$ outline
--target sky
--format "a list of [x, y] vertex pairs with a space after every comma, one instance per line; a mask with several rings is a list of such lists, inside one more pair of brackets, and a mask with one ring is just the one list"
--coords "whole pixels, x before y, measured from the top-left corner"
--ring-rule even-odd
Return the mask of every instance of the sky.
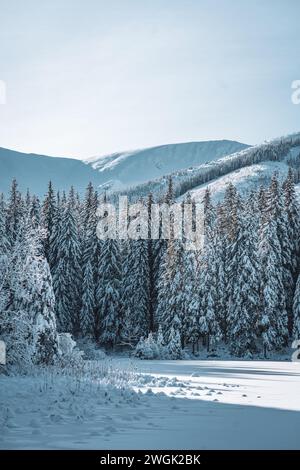
[[82, 158], [120, 151], [170, 143], [219, 139], [231, 139], [252, 144], [300, 130], [300, 107], [291, 102], [292, 82], [300, 79], [300, 37], [299, 30], [300, 0], [66, 0], [0, 0], [0, 84], [5, 84], [6, 96], [5, 104], [0, 104], [0, 147], [41, 154]]

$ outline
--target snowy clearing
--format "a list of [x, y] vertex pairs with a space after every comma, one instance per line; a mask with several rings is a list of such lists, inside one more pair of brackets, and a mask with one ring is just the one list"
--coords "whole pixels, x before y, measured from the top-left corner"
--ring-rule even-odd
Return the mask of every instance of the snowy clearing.
[[211, 361], [133, 361], [127, 359], [114, 360], [117, 367], [131, 372], [126, 376], [134, 389], [114, 388], [110, 385], [90, 383], [80, 385], [60, 379], [55, 380], [42, 377], [0, 377], [0, 428], [0, 448], [9, 449], [198, 449], [300, 449], [299, 429], [300, 425], [300, 363], [279, 362]]

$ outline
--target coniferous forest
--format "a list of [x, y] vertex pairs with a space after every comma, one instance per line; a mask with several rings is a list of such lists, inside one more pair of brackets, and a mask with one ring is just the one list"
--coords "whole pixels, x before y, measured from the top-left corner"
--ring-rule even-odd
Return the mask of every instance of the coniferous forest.
[[[0, 205], [1, 297], [1, 336], [11, 350], [8, 356], [11, 362], [31, 360], [36, 363], [52, 363], [58, 351], [57, 332], [69, 332], [76, 338], [88, 338], [109, 350], [128, 350], [143, 358], [166, 357], [174, 359], [184, 357], [184, 350], [196, 354], [201, 347], [212, 353], [222, 343], [233, 356], [248, 357], [259, 352], [266, 357], [288, 345], [292, 339], [300, 337], [299, 210], [295, 192], [293, 172], [292, 168], [283, 182], [274, 174], [269, 185], [259, 188], [246, 197], [240, 196], [233, 184], [228, 184], [223, 202], [213, 203], [209, 190], [204, 193], [204, 245], [200, 251], [185, 251], [182, 239], [99, 240], [96, 235], [98, 204], [108, 196], [98, 193], [90, 183], [82, 199], [72, 187], [67, 195], [57, 193], [50, 182], [44, 201], [29, 192], [24, 196], [18, 191], [17, 182], [13, 180], [10, 193], [6, 199], [2, 196]], [[172, 206], [174, 199], [172, 179], [170, 178], [163, 202]], [[143, 201], [150, 215], [154, 197], [150, 193]], [[184, 202], [193, 204], [189, 193]]]

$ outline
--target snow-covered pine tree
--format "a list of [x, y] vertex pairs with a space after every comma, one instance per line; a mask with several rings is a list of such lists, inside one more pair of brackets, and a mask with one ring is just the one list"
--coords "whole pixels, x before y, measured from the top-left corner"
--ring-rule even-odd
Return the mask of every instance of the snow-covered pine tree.
[[86, 336], [90, 336], [94, 335], [95, 329], [95, 286], [93, 269], [91, 260], [89, 258], [84, 267], [82, 289], [82, 298], [80, 316], [80, 328], [82, 333]]
[[8, 201], [6, 216], [7, 235], [10, 243], [14, 243], [18, 235], [20, 229], [24, 222], [25, 214], [25, 209], [24, 202], [22, 198], [21, 194], [18, 189], [17, 180], [13, 179]]
[[225, 214], [223, 205], [219, 203], [216, 208], [216, 225], [214, 243], [215, 258], [217, 261], [217, 272], [216, 279], [217, 277], [216, 294], [216, 304], [217, 320], [219, 324], [224, 342], [227, 343], [229, 334], [228, 304], [228, 296], [226, 291], [227, 285], [227, 281], [226, 277], [227, 273], [228, 252], [227, 241], [225, 226]]
[[82, 289], [81, 316], [81, 330], [83, 334], [91, 334], [96, 338], [96, 331], [100, 329], [97, 320], [96, 297], [96, 290], [98, 273], [97, 270], [101, 244], [97, 237], [96, 231], [97, 221], [96, 210], [97, 212], [97, 194], [94, 190], [93, 186], [90, 183], [86, 192], [85, 200], [83, 204], [82, 222], [81, 247], [82, 260], [81, 261], [83, 277]]
[[41, 221], [41, 207], [39, 199], [37, 196], [33, 195], [34, 196], [30, 199], [29, 212], [29, 219], [31, 222], [32, 227], [36, 228], [40, 227]]
[[292, 249], [292, 245], [289, 236], [287, 213], [284, 206], [284, 200], [282, 191], [276, 174], [274, 174], [272, 178], [270, 186], [267, 193], [266, 215], [272, 217], [276, 225], [277, 236], [281, 248], [280, 252], [282, 260], [282, 276], [283, 288], [281, 294], [284, 298], [287, 312], [291, 323], [292, 313], [292, 300], [294, 291], [293, 272]]
[[[21, 362], [45, 364], [53, 363], [58, 353], [58, 343], [54, 310], [54, 299], [51, 276], [48, 264], [42, 253], [42, 243], [39, 231], [31, 229], [31, 224], [29, 220], [20, 231], [10, 254], [10, 267], [7, 277], [7, 283], [10, 295], [5, 310], [1, 329], [1, 333], [7, 341], [9, 358], [10, 362]], [[20, 337], [14, 337], [16, 331]]]
[[46, 233], [44, 244], [44, 248], [46, 257], [49, 263], [50, 259], [50, 255], [51, 249], [50, 242], [54, 226], [56, 214], [56, 205], [55, 192], [51, 181], [49, 181], [47, 194], [46, 195], [42, 207], [42, 226]]
[[216, 227], [217, 237], [214, 237], [214, 245], [215, 257], [217, 265], [216, 270], [217, 270], [216, 295], [216, 305], [217, 317], [222, 330], [224, 341], [227, 343], [230, 333], [229, 317], [230, 313], [233, 284], [235, 269], [232, 263], [232, 255], [233, 257], [232, 247], [237, 237], [238, 225], [238, 212], [240, 204], [240, 198], [234, 185], [230, 182], [226, 189], [223, 203], [218, 205], [218, 219]]
[[155, 275], [156, 261], [155, 257], [158, 240], [152, 240], [151, 233], [152, 215], [151, 210], [154, 203], [153, 196], [150, 192], [147, 199], [148, 225], [148, 236], [147, 245], [148, 249], [149, 283], [149, 307], [148, 305], [149, 313], [149, 330], [153, 333], [155, 326], [155, 312], [157, 301], [157, 284]]
[[295, 191], [294, 177], [293, 170], [289, 168], [288, 174], [283, 184], [284, 200], [284, 207], [287, 218], [287, 240], [286, 242], [289, 246], [288, 258], [286, 258], [286, 268], [291, 275], [289, 285], [287, 277], [285, 284], [287, 305], [289, 334], [292, 334], [293, 328], [293, 308], [292, 301], [296, 286], [297, 278], [297, 274], [299, 271], [299, 244], [300, 222], [299, 204], [298, 204]]
[[94, 216], [95, 213], [97, 209], [97, 196], [94, 188], [92, 183], [90, 182], [87, 187], [84, 199], [82, 206], [83, 206], [82, 215], [82, 222], [83, 228], [85, 231], [90, 224], [90, 220], [92, 216]]
[[183, 311], [183, 297], [182, 254], [182, 247], [180, 241], [174, 240], [171, 235], [168, 243], [159, 284], [158, 299], [157, 312], [156, 316], [160, 325], [161, 325], [166, 345], [168, 345], [171, 339], [171, 332], [180, 333], [181, 345], [183, 345], [182, 315]]
[[9, 240], [7, 235], [6, 224], [6, 209], [4, 199], [2, 194], [0, 201], [0, 273], [3, 273], [4, 267], [7, 261], [8, 253], [10, 246]]
[[169, 358], [174, 360], [178, 359], [182, 359], [183, 355], [182, 347], [181, 342], [181, 338], [179, 330], [175, 328], [172, 326], [170, 330], [169, 338], [167, 348], [167, 354]]
[[298, 340], [300, 340], [300, 274], [297, 281], [293, 302], [293, 339]]
[[225, 217], [226, 222], [224, 227], [227, 233], [227, 237], [230, 242], [235, 240], [238, 227], [238, 207], [240, 202], [240, 198], [235, 187], [232, 183], [229, 183], [226, 189], [225, 193], [223, 206], [224, 206]]
[[[154, 225], [158, 228], [159, 238], [151, 240], [151, 274], [153, 281], [153, 285], [151, 290], [153, 315], [153, 325], [155, 330], [159, 324], [159, 319], [156, 315], [158, 308], [160, 284], [164, 268], [164, 261], [167, 255], [166, 254], [168, 244], [167, 240], [163, 238], [162, 229], [162, 213], [156, 214], [151, 213], [151, 217], [149, 218], [150, 224]], [[168, 178], [167, 190], [161, 202], [171, 207], [175, 201], [173, 187], [173, 181], [171, 177]], [[148, 211], [151, 211], [151, 206], [154, 202], [151, 196], [148, 202]]]
[[260, 277], [261, 285], [260, 290], [261, 306], [259, 322], [259, 326], [262, 338], [264, 352], [265, 358], [268, 351], [278, 348], [286, 344], [288, 332], [287, 327], [287, 315], [283, 292], [283, 275], [281, 249], [279, 241], [277, 236], [276, 223], [272, 218], [268, 218], [261, 229], [259, 245], [260, 271]]
[[58, 340], [56, 328], [55, 307], [55, 300], [50, 269], [46, 258], [39, 254], [32, 252], [33, 257], [29, 259], [28, 268], [32, 277], [31, 291], [29, 295], [31, 296], [26, 309], [30, 316], [33, 326], [34, 352], [34, 361], [41, 364], [52, 364], [58, 356]]
[[125, 252], [126, 254], [123, 260], [122, 298], [122, 307], [123, 313], [121, 321], [121, 334], [123, 341], [136, 343], [141, 336], [147, 335], [150, 330], [149, 314], [150, 294], [149, 269], [149, 256], [147, 240], [129, 240]]
[[72, 190], [69, 195], [68, 203], [63, 213], [62, 217], [63, 221], [60, 225], [60, 233], [57, 242], [57, 263], [53, 268], [53, 282], [56, 300], [56, 311], [59, 327], [63, 327], [64, 331], [71, 332], [75, 335], [79, 334], [80, 330], [81, 284], [82, 276], [80, 262], [81, 256], [78, 229], [74, 205], [74, 195]]
[[256, 350], [257, 328], [260, 304], [260, 286], [259, 279], [260, 267], [257, 254], [258, 244], [257, 230], [253, 230], [253, 219], [255, 215], [251, 210], [250, 204], [244, 206], [244, 210], [238, 213], [238, 226], [236, 239], [232, 247], [233, 256], [232, 259], [234, 277], [233, 282], [231, 302], [229, 315], [230, 323], [230, 349], [232, 353], [238, 356], [249, 355]]
[[119, 242], [114, 239], [108, 239], [102, 242], [98, 266], [98, 283], [96, 291], [97, 318], [97, 323], [101, 328], [96, 333], [97, 339], [100, 339], [103, 344], [109, 347], [114, 347], [119, 339], [120, 323], [120, 312], [121, 308], [120, 304], [121, 294], [121, 263]]
[[217, 303], [217, 294], [218, 282], [217, 278], [218, 272], [218, 261], [216, 258], [215, 244], [216, 239], [215, 220], [215, 211], [211, 201], [210, 191], [207, 188], [204, 198], [204, 246], [200, 264], [200, 274], [199, 278], [200, 288], [200, 301], [199, 324], [199, 332], [205, 339], [208, 351], [221, 339], [221, 332], [218, 320]]
[[[192, 344], [193, 350], [195, 349], [195, 345], [199, 337], [199, 329], [198, 325], [199, 311], [199, 286], [197, 280], [197, 258], [199, 255], [198, 251], [192, 250], [187, 237], [187, 233], [183, 232], [182, 249], [183, 249], [182, 256], [182, 338], [182, 345]], [[188, 194], [183, 205], [183, 211], [185, 210], [190, 211], [185, 216], [185, 221], [189, 223], [192, 229], [195, 230], [195, 223], [193, 211], [193, 202], [190, 194]]]

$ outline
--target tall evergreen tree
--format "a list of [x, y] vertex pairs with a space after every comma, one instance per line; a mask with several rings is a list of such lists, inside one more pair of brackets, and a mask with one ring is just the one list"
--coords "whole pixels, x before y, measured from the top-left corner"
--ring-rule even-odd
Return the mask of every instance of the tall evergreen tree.
[[258, 243], [257, 232], [252, 230], [252, 221], [253, 215], [250, 211], [250, 208], [246, 206], [246, 208], [240, 216], [237, 235], [233, 250], [234, 255], [232, 261], [235, 271], [230, 309], [230, 348], [232, 352], [238, 356], [242, 356], [246, 354], [250, 354], [255, 351], [256, 347], [258, 318], [260, 306], [259, 262], [257, 254]]
[[22, 198], [21, 194], [18, 189], [18, 185], [15, 179], [13, 179], [9, 197], [7, 211], [6, 223], [8, 238], [10, 243], [14, 243], [23, 224], [25, 216], [25, 211], [24, 202]]
[[42, 226], [46, 232], [46, 236], [44, 241], [44, 245], [45, 253], [47, 260], [50, 261], [50, 257], [51, 247], [50, 242], [54, 228], [55, 219], [56, 215], [56, 207], [55, 192], [51, 181], [49, 181], [48, 190], [43, 203], [42, 210]]
[[59, 325], [63, 325], [68, 331], [78, 335], [80, 331], [81, 285], [82, 276], [80, 262], [81, 256], [78, 229], [76, 222], [74, 211], [75, 211], [74, 205], [73, 192], [71, 191], [69, 195], [68, 203], [63, 213], [63, 223], [60, 224], [60, 235], [57, 241], [57, 257], [56, 264], [53, 269], [53, 280], [57, 304], [56, 309]]
[[96, 333], [97, 339], [100, 339], [106, 345], [110, 347], [114, 347], [119, 339], [120, 325], [120, 312], [121, 308], [120, 304], [121, 290], [121, 263], [119, 245], [117, 241], [113, 239], [104, 240], [101, 247], [101, 253], [99, 258], [98, 273], [98, 283], [96, 291], [96, 300], [98, 313], [98, 317], [96, 323], [99, 329]]

